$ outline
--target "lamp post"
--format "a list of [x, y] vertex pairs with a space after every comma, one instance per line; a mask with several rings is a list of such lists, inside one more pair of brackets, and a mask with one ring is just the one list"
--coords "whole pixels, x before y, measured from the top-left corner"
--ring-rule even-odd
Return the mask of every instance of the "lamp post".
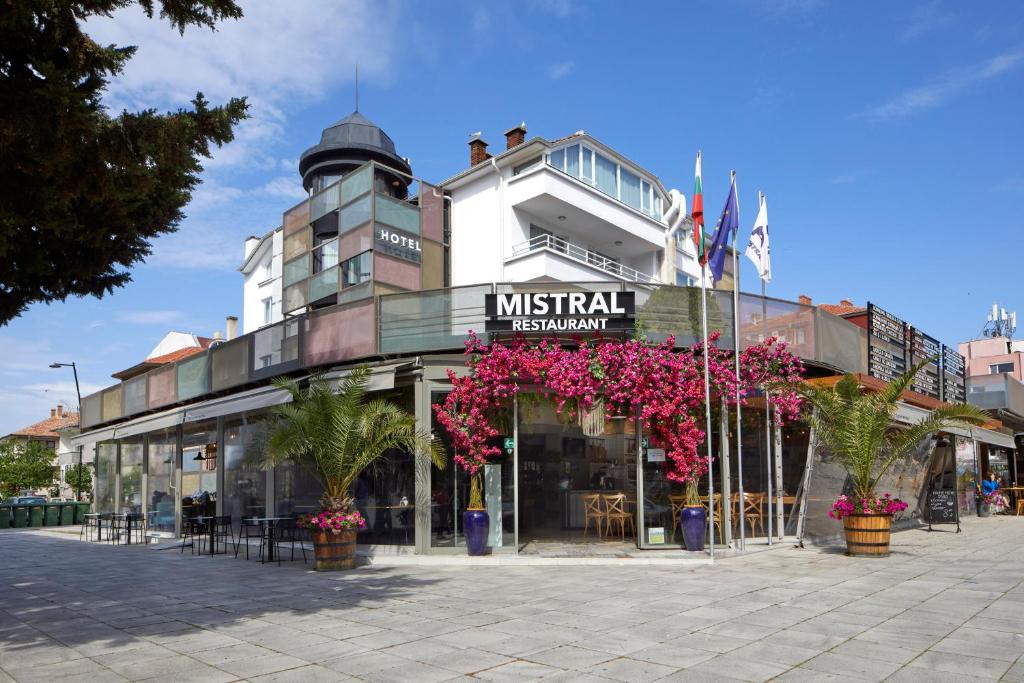
[[[58, 369], [62, 367], [72, 367], [76, 388], [76, 394], [78, 402], [77, 413], [78, 411], [79, 427], [81, 432], [82, 416], [81, 399], [79, 383], [76, 364], [74, 362], [68, 363], [52, 362], [49, 367], [54, 369]], [[76, 504], [80, 499], [81, 494], [82, 470], [82, 453], [79, 448], [79, 454], [77, 470], [76, 492], [75, 490]]]

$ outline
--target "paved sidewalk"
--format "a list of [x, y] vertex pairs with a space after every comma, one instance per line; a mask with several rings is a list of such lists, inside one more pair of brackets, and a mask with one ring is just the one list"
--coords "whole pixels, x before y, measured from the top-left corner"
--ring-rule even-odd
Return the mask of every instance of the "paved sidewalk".
[[32, 532], [0, 532], [0, 681], [140, 680], [209, 681], [442, 681], [469, 677], [495, 681], [546, 678], [554, 680], [787, 680], [1024, 681], [1024, 518], [969, 519], [963, 533], [912, 531], [896, 534], [892, 558], [855, 560], [828, 549], [780, 549], [720, 561], [714, 566], [590, 566], [380, 567], [323, 575], [305, 571], [301, 563], [279, 567], [225, 557], [194, 557], [171, 550], [80, 543], [74, 537]]

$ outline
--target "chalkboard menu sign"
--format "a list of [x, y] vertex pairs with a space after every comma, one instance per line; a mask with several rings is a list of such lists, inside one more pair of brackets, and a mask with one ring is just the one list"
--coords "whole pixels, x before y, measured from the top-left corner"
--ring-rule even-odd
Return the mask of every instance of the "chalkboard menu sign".
[[932, 359], [916, 376], [911, 386], [912, 390], [936, 399], [942, 399], [941, 386], [942, 377], [940, 367], [942, 344], [930, 336], [911, 326], [907, 326], [907, 346], [910, 352], [910, 364], [915, 365], [928, 359]]
[[891, 314], [869, 302], [867, 307], [868, 315], [868, 375], [890, 382], [907, 371], [906, 323]]
[[956, 489], [934, 489], [928, 491], [927, 508], [927, 517], [929, 528], [934, 524], [957, 524], [957, 532], [960, 532], [957, 493]]
[[942, 351], [942, 399], [949, 403], [964, 403], [966, 399], [965, 378], [965, 358], [957, 351], [943, 344]]

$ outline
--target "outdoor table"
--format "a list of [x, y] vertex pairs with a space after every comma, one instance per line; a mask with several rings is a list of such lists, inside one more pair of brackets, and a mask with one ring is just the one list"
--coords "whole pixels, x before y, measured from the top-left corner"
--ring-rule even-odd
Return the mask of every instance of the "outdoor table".
[[[216, 516], [210, 515], [201, 515], [194, 518], [199, 521], [206, 524], [208, 528], [209, 544], [209, 551], [211, 555], [216, 555], [216, 538], [214, 521]], [[201, 553], [201, 547], [200, 549], [200, 555]]]
[[261, 529], [261, 533], [267, 545], [267, 554], [263, 561], [274, 561], [274, 549], [275, 547], [273, 529], [279, 521], [292, 518], [285, 516], [280, 517], [254, 517], [250, 519], [260, 525]]

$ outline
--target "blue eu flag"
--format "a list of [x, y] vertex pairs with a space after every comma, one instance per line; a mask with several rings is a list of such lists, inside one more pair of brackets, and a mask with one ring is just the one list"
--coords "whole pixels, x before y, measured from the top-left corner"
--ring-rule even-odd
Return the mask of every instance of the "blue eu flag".
[[738, 203], [736, 193], [735, 175], [733, 176], [728, 196], [721, 215], [716, 226], [716, 231], [709, 250], [708, 262], [711, 270], [713, 283], [717, 283], [722, 278], [726, 253], [726, 248], [731, 236], [734, 240], [738, 229]]

